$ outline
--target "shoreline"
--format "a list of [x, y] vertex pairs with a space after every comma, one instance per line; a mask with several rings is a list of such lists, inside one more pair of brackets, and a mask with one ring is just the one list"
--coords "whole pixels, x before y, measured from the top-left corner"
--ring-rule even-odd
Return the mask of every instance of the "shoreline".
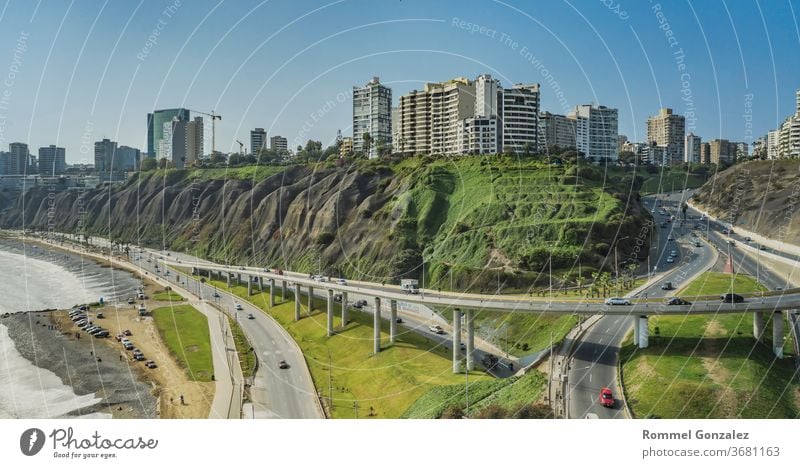
[[[57, 416], [64, 418], [82, 417], [89, 414], [102, 413], [114, 418], [159, 418], [159, 390], [153, 377], [145, 374], [142, 368], [123, 356], [108, 340], [113, 338], [98, 339], [82, 332], [79, 339], [66, 331], [74, 326], [66, 317], [64, 309], [49, 307], [43, 310], [7, 312], [0, 316], [0, 323], [8, 329], [8, 335], [15, 348], [31, 365], [53, 373], [80, 398], [93, 395], [101, 401]], [[100, 262], [45, 243], [3, 237], [0, 241], [0, 250], [41, 260], [61, 268], [78, 277], [82, 286], [89, 290], [110, 290], [111, 294], [103, 295], [105, 304], [111, 306], [129, 296], [139, 279], [133, 272], [112, 267], [106, 262]], [[47, 393], [48, 387], [42, 387], [42, 394]]]
[[101, 400], [94, 404], [68, 412], [60, 417], [78, 417], [94, 413], [105, 413], [114, 418], [156, 418], [156, 399], [153, 395], [151, 385], [145, 381], [123, 361], [118, 361], [118, 352], [88, 335], [82, 334], [80, 340], [61, 332], [52, 322], [57, 311], [19, 312], [0, 317], [0, 323], [8, 329], [8, 335], [18, 352], [34, 366], [51, 371], [78, 396], [93, 395]]

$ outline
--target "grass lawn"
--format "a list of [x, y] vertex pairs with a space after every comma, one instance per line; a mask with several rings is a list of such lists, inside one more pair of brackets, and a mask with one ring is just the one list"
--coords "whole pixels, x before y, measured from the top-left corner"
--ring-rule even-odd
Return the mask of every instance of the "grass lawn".
[[157, 329], [171, 353], [186, 370], [187, 374], [191, 380], [202, 381], [212, 381], [213, 367], [207, 317], [189, 305], [178, 305], [169, 307], [164, 307], [153, 310], [153, 315]]
[[[271, 315], [288, 331], [299, 345], [309, 366], [315, 385], [327, 404], [329, 396], [329, 376], [332, 380], [333, 394], [332, 418], [351, 418], [355, 416], [354, 402], [358, 402], [358, 417], [366, 417], [371, 413], [378, 418], [398, 418], [425, 391], [435, 386], [462, 383], [465, 374], [456, 375], [452, 374], [451, 351], [418, 334], [409, 332], [400, 324], [397, 342], [393, 346], [388, 343], [388, 322], [384, 320], [381, 327], [382, 351], [376, 355], [372, 354], [373, 316], [354, 310], [350, 311], [350, 324], [341, 329], [341, 304], [335, 306], [336, 317], [334, 323], [337, 333], [329, 339], [326, 335], [326, 306], [324, 300], [316, 299], [311, 315], [307, 310], [307, 296], [302, 297], [302, 320], [294, 322], [294, 304], [292, 295], [284, 302], [277, 296], [277, 305], [270, 310], [268, 293], [262, 294], [255, 289], [249, 300]], [[474, 371], [469, 377], [477, 382], [494, 380], [481, 371]], [[247, 299], [246, 286], [233, 286], [230, 292]], [[225, 283], [212, 281], [219, 289], [227, 290]]]
[[[695, 280], [684, 288], [677, 294], [690, 300], [694, 297], [701, 296], [720, 295], [731, 291], [731, 279], [732, 275], [718, 272], [705, 272]], [[751, 276], [742, 274], [737, 274], [733, 276], [733, 291], [742, 294], [749, 294], [761, 291], [767, 291], [768, 289], [756, 282], [755, 278]]]
[[489, 405], [497, 405], [512, 413], [523, 405], [538, 401], [545, 390], [547, 379], [545, 374], [537, 371], [533, 371], [525, 376], [475, 382], [470, 382], [469, 389], [467, 396], [465, 381], [458, 385], [439, 386], [432, 388], [423, 394], [401, 417], [411, 419], [424, 419], [439, 418], [446, 409], [453, 407], [457, 407], [465, 410], [468, 396], [470, 404], [470, 415], [474, 415], [482, 409]]
[[[797, 418], [800, 399], [793, 359], [776, 359], [771, 350], [771, 318], [766, 318], [764, 344], [756, 343], [752, 333], [753, 313], [737, 314], [666, 316], [651, 317], [649, 321], [650, 341], [648, 349], [637, 349], [630, 338], [625, 341], [621, 354], [627, 399], [637, 418]], [[730, 286], [730, 275], [707, 273], [696, 280], [680, 293], [690, 299], [695, 295], [714, 295], [726, 292]], [[753, 278], [738, 274], [734, 281], [736, 292], [748, 294], [763, 289]]]
[[157, 301], [174, 302], [181, 302], [185, 300], [183, 297], [173, 291], [159, 291], [154, 293], [152, 299]]

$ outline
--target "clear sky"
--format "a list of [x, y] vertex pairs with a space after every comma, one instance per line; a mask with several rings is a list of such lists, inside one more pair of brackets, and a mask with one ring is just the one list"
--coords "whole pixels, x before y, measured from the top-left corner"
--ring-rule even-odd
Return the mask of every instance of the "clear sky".
[[[292, 146], [311, 137], [329, 145], [340, 128], [345, 136], [351, 135], [351, 89], [376, 76], [393, 89], [394, 99], [426, 82], [491, 73], [505, 84], [541, 82], [542, 110], [560, 113], [577, 104], [594, 103], [620, 108], [620, 132], [637, 141], [645, 140], [646, 118], [669, 106], [679, 113], [694, 112], [695, 120], [686, 122], [701, 137], [753, 141], [795, 111], [795, 90], [800, 88], [800, 37], [797, 24], [800, 3], [783, 0], [672, 1], [622, 0], [553, 0], [547, 1], [431, 0], [0, 0], [0, 149], [15, 141], [28, 142], [35, 154], [38, 147], [53, 144], [67, 147], [67, 162], [93, 161], [93, 142], [105, 137], [146, 150], [146, 113], [155, 108], [183, 107], [222, 114], [223, 120], [217, 124], [217, 150], [238, 150], [237, 138], [249, 146], [249, 130], [258, 126], [288, 138]], [[206, 119], [206, 151], [210, 151], [210, 125]]]

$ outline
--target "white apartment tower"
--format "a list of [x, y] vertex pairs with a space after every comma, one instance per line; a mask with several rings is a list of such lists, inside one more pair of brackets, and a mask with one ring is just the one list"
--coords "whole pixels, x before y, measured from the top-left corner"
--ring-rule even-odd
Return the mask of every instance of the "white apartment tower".
[[567, 117], [575, 121], [576, 135], [576, 147], [579, 152], [583, 153], [585, 157], [600, 161], [604, 159], [609, 160], [618, 160], [617, 145], [618, 141], [618, 109], [603, 106], [579, 105]]
[[504, 89], [502, 93], [502, 111], [501, 115], [502, 121], [502, 151], [508, 153], [524, 152], [531, 149], [535, 151], [538, 143], [540, 95], [539, 84], [515, 84], [509, 89]]
[[364, 134], [369, 133], [370, 140], [367, 157], [372, 158], [378, 157], [378, 148], [383, 147], [390, 147], [392, 143], [392, 104], [392, 98], [391, 89], [381, 84], [378, 77], [373, 77], [364, 87], [353, 87], [353, 133], [354, 153], [365, 153]]
[[250, 131], [250, 150], [252, 155], [258, 155], [261, 150], [267, 148], [267, 132], [262, 128], [256, 128]]
[[690, 133], [685, 136], [684, 150], [685, 150], [684, 158], [684, 162], [697, 164], [701, 164], [701, 138], [697, 136], [692, 133]]

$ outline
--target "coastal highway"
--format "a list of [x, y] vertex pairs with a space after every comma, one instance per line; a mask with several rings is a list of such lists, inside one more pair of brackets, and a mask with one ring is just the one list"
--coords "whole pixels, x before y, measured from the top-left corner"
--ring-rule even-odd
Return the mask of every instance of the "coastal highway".
[[[567, 383], [567, 415], [572, 418], [625, 418], [624, 412], [619, 400], [613, 408], [602, 407], [598, 400], [600, 390], [604, 387], [610, 388], [616, 397], [621, 396], [617, 387], [617, 364], [622, 341], [635, 322], [636, 314], [603, 316], [584, 333], [575, 347], [571, 357]], [[713, 266], [714, 254], [712, 247], [705, 243], [700, 247], [693, 247], [695, 238], [690, 236], [689, 224], [684, 223], [683, 228], [674, 209], [669, 210], [676, 215], [676, 221], [668, 223], [666, 228], [659, 227], [666, 217], [660, 215], [654, 197], [645, 197], [646, 206], [650, 209], [655, 209], [654, 217], [656, 221], [653, 227], [657, 243], [651, 250], [653, 255], [652, 265], [659, 274], [658, 280], [637, 292], [636, 297], [660, 298], [674, 295], [675, 290], [662, 290], [661, 286], [669, 281], [678, 290], [695, 275]], [[674, 200], [679, 200], [680, 194], [675, 193], [663, 198], [662, 205], [668, 205]], [[674, 263], [667, 263], [668, 256], [674, 249], [679, 255]], [[654, 309], [658, 304], [651, 304]]]
[[[302, 353], [287, 332], [276, 322], [251, 305], [222, 290], [218, 291], [219, 297], [214, 298], [215, 288], [197, 281], [186, 275], [181, 275], [182, 286], [208, 301], [212, 301], [223, 310], [236, 319], [253, 347], [258, 359], [259, 365], [250, 388], [251, 403], [243, 408], [243, 418], [278, 418], [307, 419], [324, 417], [313, 383]], [[173, 271], [168, 275], [158, 275], [155, 270], [156, 261], [146, 262], [148, 253], [140, 253], [135, 263], [152, 274], [175, 283], [178, 273]], [[279, 369], [278, 364], [279, 360], [286, 360], [290, 367], [286, 369]], [[242, 305], [243, 311], [235, 311], [235, 305], [238, 301]], [[255, 319], [247, 319], [247, 313], [252, 313]]]

